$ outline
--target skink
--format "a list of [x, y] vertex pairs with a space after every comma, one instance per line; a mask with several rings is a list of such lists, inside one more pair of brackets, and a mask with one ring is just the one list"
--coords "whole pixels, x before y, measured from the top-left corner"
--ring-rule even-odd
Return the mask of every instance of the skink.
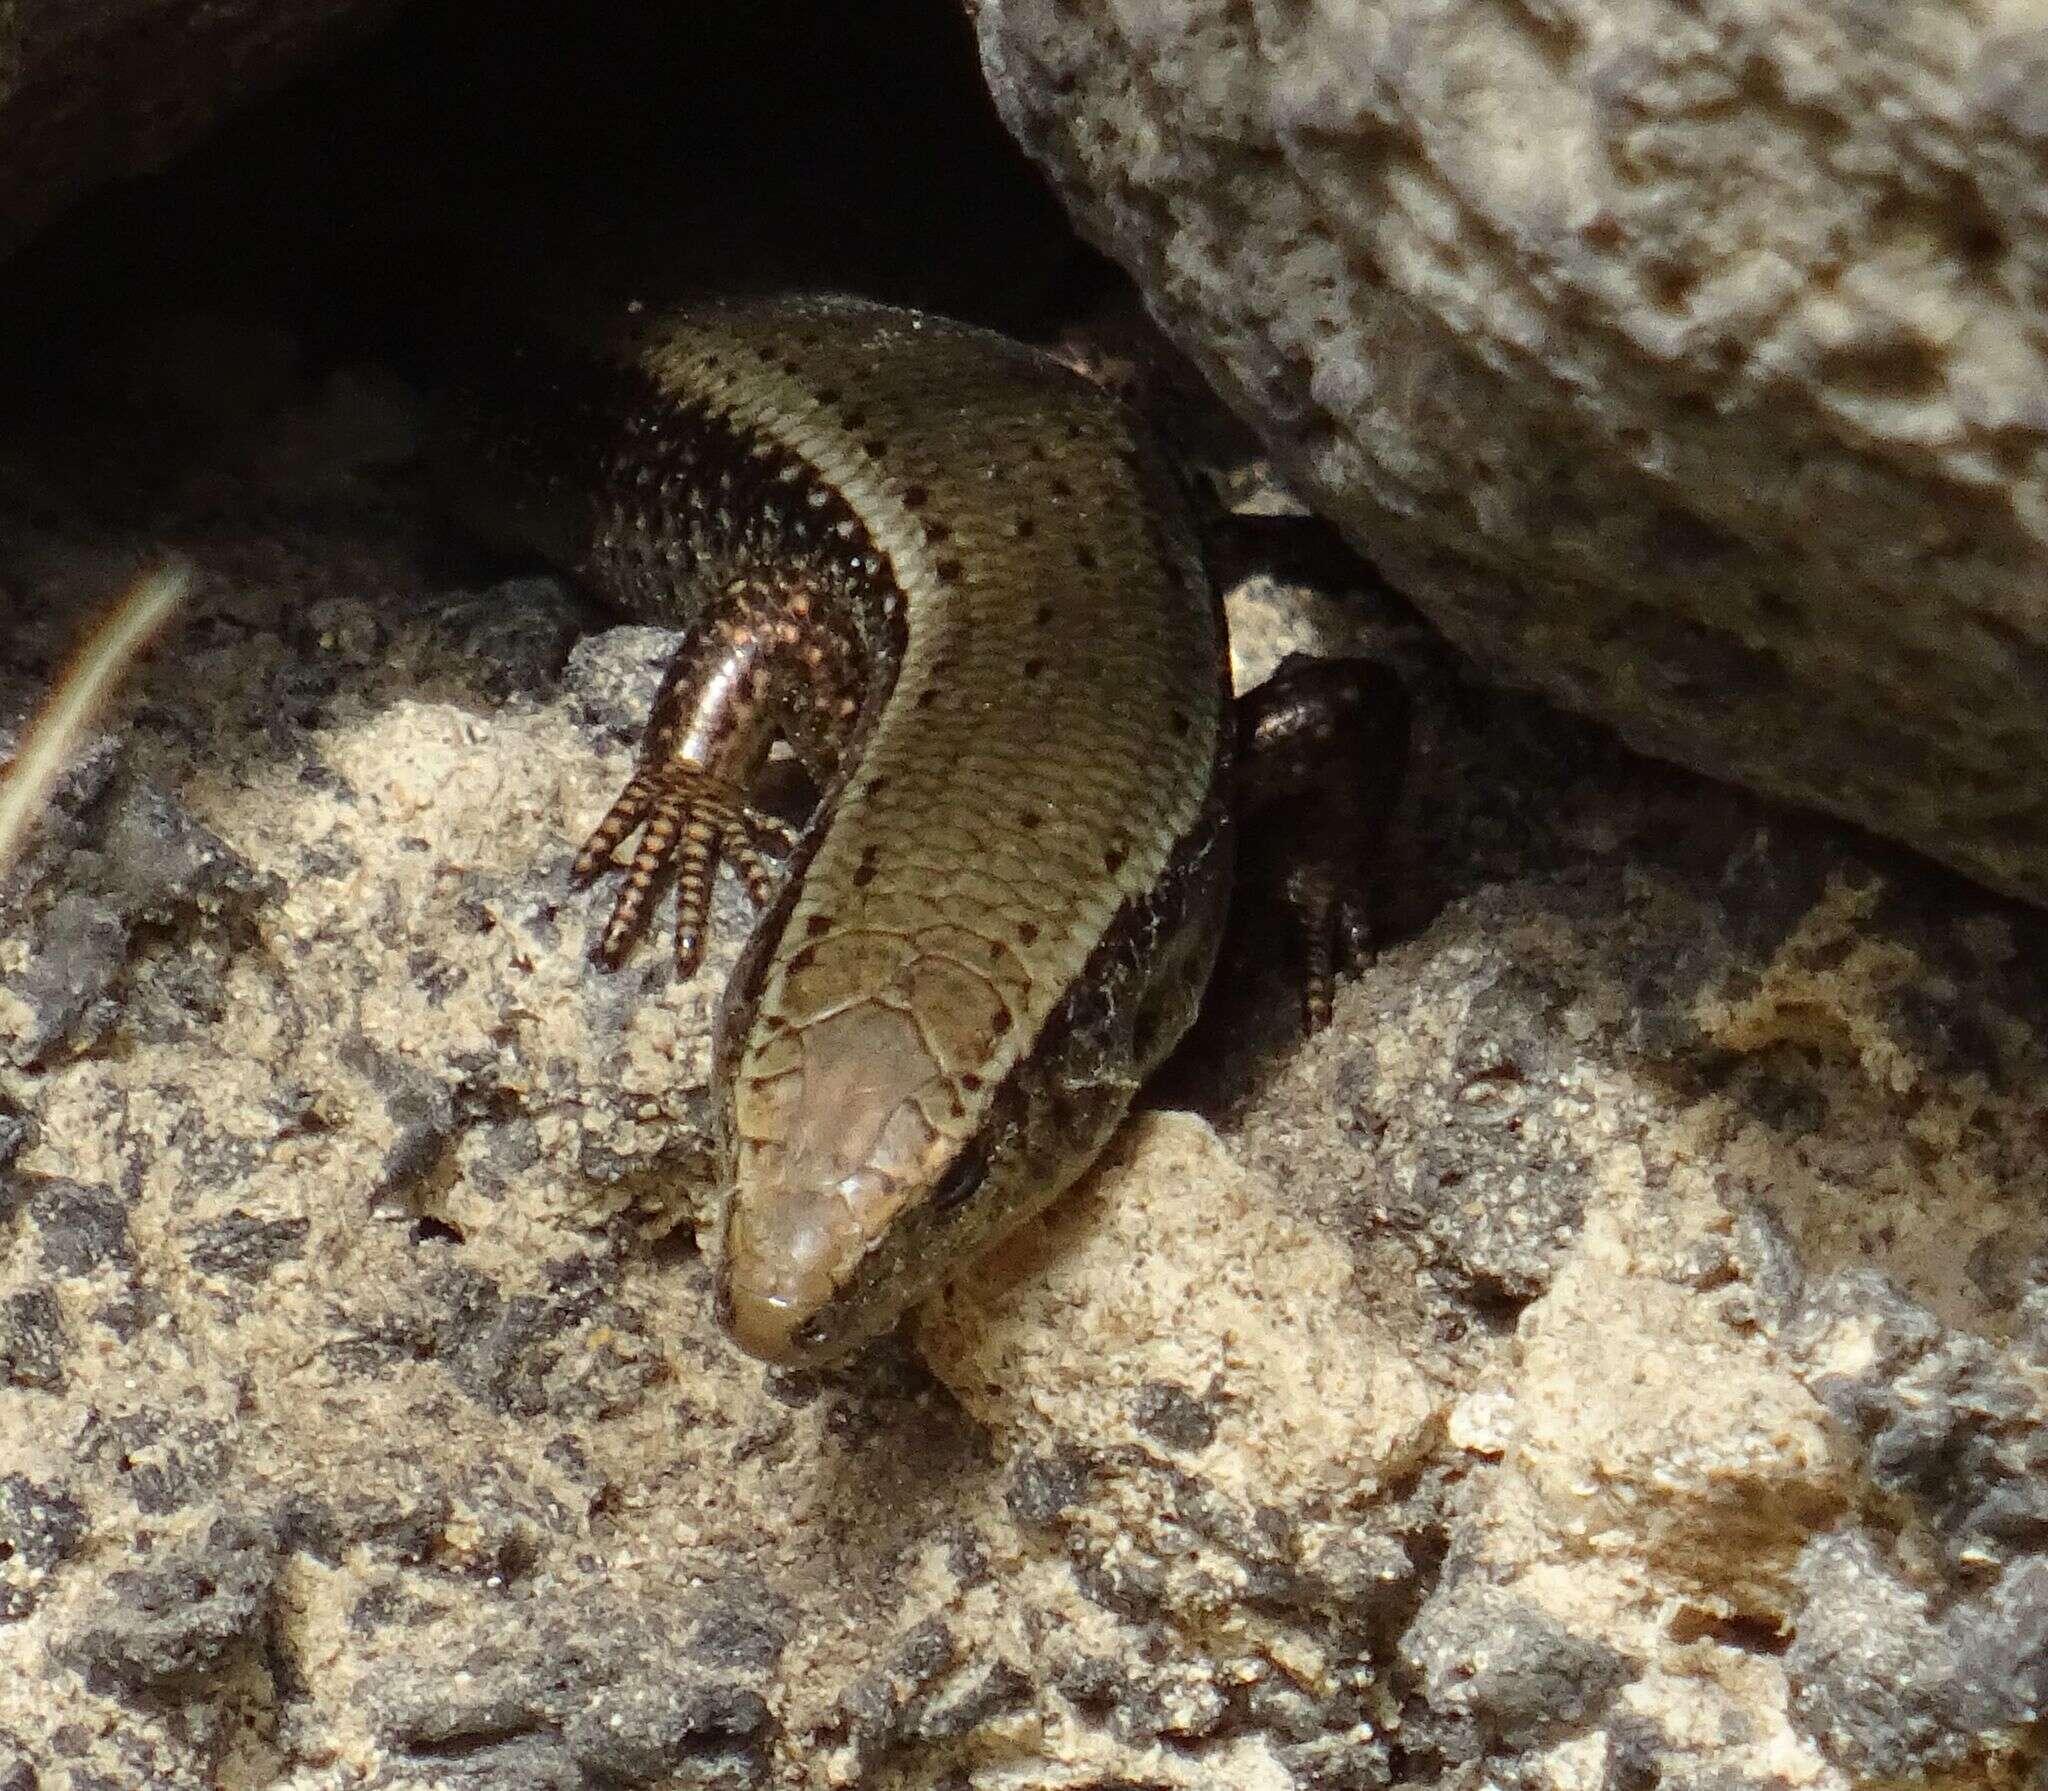
[[[741, 1347], [776, 1364], [823, 1362], [863, 1342], [1073, 1182], [1104, 1146], [1140, 1084], [1191, 1024], [1215, 958], [1231, 885], [1238, 738], [1384, 760], [1397, 694], [1325, 677], [1336, 707], [1271, 697], [1244, 723], [1230, 712], [1224, 628], [1186, 503], [1168, 465], [1123, 405], [1055, 360], [970, 326], [852, 299], [791, 297], [630, 314], [563, 347], [540, 341], [450, 400], [437, 457], [452, 506], [475, 529], [548, 555], [628, 614], [681, 626], [635, 774], [576, 862], [586, 883], [639, 833], [598, 957], [617, 965], [674, 879], [678, 969], [696, 966], [716, 866], [732, 862], [764, 909], [720, 1004], [713, 1057], [726, 1185], [717, 1281], [721, 1320]], [[787, 740], [821, 793], [809, 824], [789, 839], [750, 800], [775, 739]], [[1321, 940], [1356, 917], [1334, 898], [1315, 922]]]

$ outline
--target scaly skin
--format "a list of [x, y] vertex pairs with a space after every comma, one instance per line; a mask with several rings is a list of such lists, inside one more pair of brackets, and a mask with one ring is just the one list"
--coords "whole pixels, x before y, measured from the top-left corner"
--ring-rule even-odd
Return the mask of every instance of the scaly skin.
[[[1050, 1201], [1095, 1158], [1141, 1082], [1190, 1024], [1214, 959], [1230, 878], [1232, 743], [1223, 630], [1184, 505], [1161, 461], [1122, 406], [1060, 364], [980, 330], [849, 299], [791, 299], [710, 306], [635, 319], [558, 358], [535, 354], [456, 406], [440, 460], [457, 509], [475, 525], [549, 554], [631, 615], [687, 625], [636, 778], [578, 864], [587, 879], [644, 828], [602, 955], [614, 963], [632, 943], [665, 874], [681, 881], [678, 959], [694, 963], [716, 860], [734, 856], [768, 906], [721, 1004], [715, 1061], [726, 1175], [719, 1307], [736, 1342], [775, 1363], [825, 1361], [886, 1328], [957, 1266]], [[788, 737], [822, 788], [818, 810], [778, 876], [749, 789], [775, 735]]]

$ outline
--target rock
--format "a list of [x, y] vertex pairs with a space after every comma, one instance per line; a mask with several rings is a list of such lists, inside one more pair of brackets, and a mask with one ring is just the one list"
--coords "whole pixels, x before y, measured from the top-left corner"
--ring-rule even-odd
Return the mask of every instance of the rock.
[[1501, 10], [1469, 4], [1255, 6], [1228, 0], [979, 0], [973, 9], [986, 76], [1007, 124], [1053, 178], [1081, 227], [1135, 276], [1155, 315], [1262, 437], [1296, 487], [1490, 674], [1612, 722], [1638, 748], [1870, 826], [2028, 899], [2048, 902], [2048, 607], [2048, 113], [2048, 34], [2034, 21], [1919, 5], [1872, 29], [1862, 14], [1790, 0], [1700, 12], [1650, 3]]
[[0, 1381], [13, 1386], [54, 1392], [63, 1386], [68, 1348], [62, 1312], [55, 1297], [46, 1289], [26, 1288], [8, 1295], [0, 1304]]
[[122, 1009], [120, 986], [142, 928], [183, 931], [192, 947], [178, 962], [177, 973], [152, 977], [146, 1016], [142, 1004], [129, 1003], [125, 1017], [129, 1028], [177, 1030], [209, 1011], [218, 996], [210, 974], [217, 939], [241, 925], [249, 910], [279, 893], [162, 792], [140, 782], [110, 795], [90, 846], [81, 848], [73, 828], [61, 820], [27, 870], [24, 908], [31, 918], [18, 959], [0, 979], [0, 1011], [12, 1011], [6, 1049], [22, 1064], [99, 1047]]
[[1863, 1538], [1825, 1538], [1815, 1543], [1802, 1564], [1807, 1595], [1797, 1639], [1785, 1658], [1799, 1721], [1832, 1759], [1858, 1775], [1882, 1778], [1918, 1777], [1956, 1763], [1969, 1752], [1976, 1729], [1997, 1715], [1962, 1676], [1955, 1654], [1919, 1596], [1886, 1567]]
[[510, 1648], [490, 1648], [471, 1654], [452, 1677], [433, 1669], [398, 1668], [367, 1689], [368, 1716], [387, 1740], [430, 1772], [448, 1763], [485, 1785], [749, 1787], [763, 1783], [760, 1748], [771, 1725], [766, 1706], [753, 1690], [717, 1677], [675, 1670], [665, 1622], [607, 1606], [591, 1613], [599, 1622], [589, 1629], [545, 1622], [537, 1633]]
[[14, 1184], [12, 1201], [38, 1236], [42, 1266], [53, 1277], [87, 1275], [103, 1264], [132, 1269], [134, 1262], [124, 1203], [107, 1188], [89, 1186], [54, 1177], [20, 1177]]
[[1820, 1286], [1789, 1331], [1812, 1366], [1807, 1382], [1853, 1440], [1873, 1485], [1916, 1506], [1930, 1526], [1954, 1572], [2048, 1553], [2048, 1438], [2036, 1366], [1979, 1336], [1949, 1331], [1887, 1281], [1852, 1271]]
[[146, 1567], [117, 1567], [111, 1572], [86, 1624], [74, 1635], [57, 1642], [56, 1655], [91, 1679], [123, 1693], [152, 1693], [175, 1697], [191, 1682], [222, 1670], [236, 1652], [257, 1646], [276, 1580], [273, 1541], [263, 1526], [228, 1515], [217, 1519], [197, 1545], [165, 1551], [171, 1556]]
[[1640, 1666], [1594, 1640], [1576, 1637], [1545, 1613], [1526, 1607], [1494, 1585], [1447, 1579], [1424, 1605], [1402, 1638], [1403, 1657], [1418, 1677], [1433, 1716], [1447, 1727], [1462, 1723], [1475, 1732], [1459, 1751], [1476, 1758], [1490, 1747], [1517, 1752], [1544, 1734], [1579, 1729], [1619, 1686], [1634, 1678]]
[[49, 1571], [79, 1551], [86, 1529], [83, 1511], [76, 1501], [54, 1486], [40, 1484], [18, 1473], [0, 1477], [0, 1622], [15, 1621], [29, 1614], [38, 1600], [42, 1583]]

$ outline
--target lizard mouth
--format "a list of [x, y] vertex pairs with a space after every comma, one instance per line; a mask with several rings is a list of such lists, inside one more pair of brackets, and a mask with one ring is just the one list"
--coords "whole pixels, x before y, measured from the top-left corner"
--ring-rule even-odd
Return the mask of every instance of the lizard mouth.
[[[870, 1244], [858, 1216], [863, 1191], [835, 1184], [817, 1188], [784, 1189], [772, 1200], [734, 1208], [727, 1220], [720, 1300], [725, 1326], [738, 1347], [762, 1360], [784, 1366], [818, 1362], [838, 1352], [823, 1316]], [[848, 1182], [874, 1179], [873, 1172], [846, 1178]]]

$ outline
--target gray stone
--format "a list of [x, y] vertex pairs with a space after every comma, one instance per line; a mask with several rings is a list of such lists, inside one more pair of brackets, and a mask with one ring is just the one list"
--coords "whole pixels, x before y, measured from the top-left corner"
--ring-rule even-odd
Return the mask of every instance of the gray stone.
[[18, 1185], [19, 1206], [36, 1228], [43, 1265], [52, 1276], [85, 1276], [102, 1265], [133, 1269], [134, 1257], [128, 1236], [126, 1204], [111, 1190], [52, 1177], [23, 1178]]
[[1445, 1582], [1425, 1604], [1401, 1640], [1405, 1662], [1419, 1677], [1434, 1715], [1468, 1724], [1479, 1739], [1472, 1743], [1516, 1751], [1558, 1730], [1580, 1726], [1633, 1674], [1637, 1665], [1596, 1637], [1575, 1636], [1554, 1619], [1502, 1588], [1469, 1578], [1459, 1583]]
[[1929, 1615], [1925, 1600], [1882, 1561], [1868, 1538], [1845, 1536], [1818, 1540], [1800, 1561], [1807, 1597], [1786, 1662], [1797, 1718], [1830, 1758], [1853, 1772], [1884, 1778], [1920, 1775], [1968, 1756], [1982, 1726], [2001, 1714], [1965, 1672], [1952, 1640]]
[[2041, 1397], [2019, 1363], [1981, 1338], [1947, 1331], [1934, 1316], [1880, 1277], [1852, 1272], [1833, 1277], [1818, 1289], [1791, 1332], [1796, 1347], [1820, 1364], [1830, 1361], [1829, 1339], [1846, 1330], [1867, 1341], [1868, 1357], [1855, 1374], [1823, 1369], [1810, 1378], [1814, 1390], [1856, 1439], [1874, 1484], [1920, 1509], [1959, 1569], [2048, 1550], [2048, 1427]]
[[305, 1217], [266, 1220], [244, 1211], [236, 1210], [195, 1230], [188, 1248], [188, 1260], [199, 1273], [258, 1281], [285, 1262], [298, 1257], [303, 1251], [310, 1226]]
[[149, 1566], [113, 1571], [82, 1625], [57, 1647], [60, 1657], [90, 1678], [127, 1692], [174, 1695], [260, 1644], [276, 1579], [274, 1539], [262, 1525], [227, 1516], [213, 1523], [202, 1542], [172, 1550]]
[[20, 1474], [0, 1475], [0, 1623], [24, 1618], [36, 1607], [51, 1569], [78, 1553], [88, 1531], [84, 1511], [75, 1499], [53, 1486], [39, 1484]]
[[63, 1316], [54, 1295], [45, 1289], [29, 1289], [0, 1298], [0, 1383], [52, 1392], [62, 1387], [70, 1348]]
[[2041, 598], [2048, 561], [2048, 332], [2042, 328], [2048, 140], [2034, 128], [2048, 69], [2048, 31], [1992, 14], [1912, 13], [1914, 23], [1873, 35], [1856, 12], [1787, 0], [1712, 19], [1646, 3], [1509, 14], [1475, 3], [1265, 7], [1237, 0], [984, 0], [973, 9], [984, 71], [1005, 122], [1051, 177], [1082, 229], [1132, 274], [1164, 328], [1256, 430], [1297, 489], [1490, 674], [1614, 723], [1637, 748], [1875, 827], [2009, 891], [2048, 901], [2048, 613]]
[[470, 1654], [455, 1678], [407, 1667], [395, 1670], [370, 1689], [368, 1708], [380, 1731], [423, 1764], [486, 1758], [576, 1785], [739, 1787], [761, 1783], [762, 1751], [774, 1724], [759, 1693], [741, 1683], [673, 1670], [661, 1628], [643, 1616], [616, 1607], [606, 1628], [547, 1626], [515, 1645]]

